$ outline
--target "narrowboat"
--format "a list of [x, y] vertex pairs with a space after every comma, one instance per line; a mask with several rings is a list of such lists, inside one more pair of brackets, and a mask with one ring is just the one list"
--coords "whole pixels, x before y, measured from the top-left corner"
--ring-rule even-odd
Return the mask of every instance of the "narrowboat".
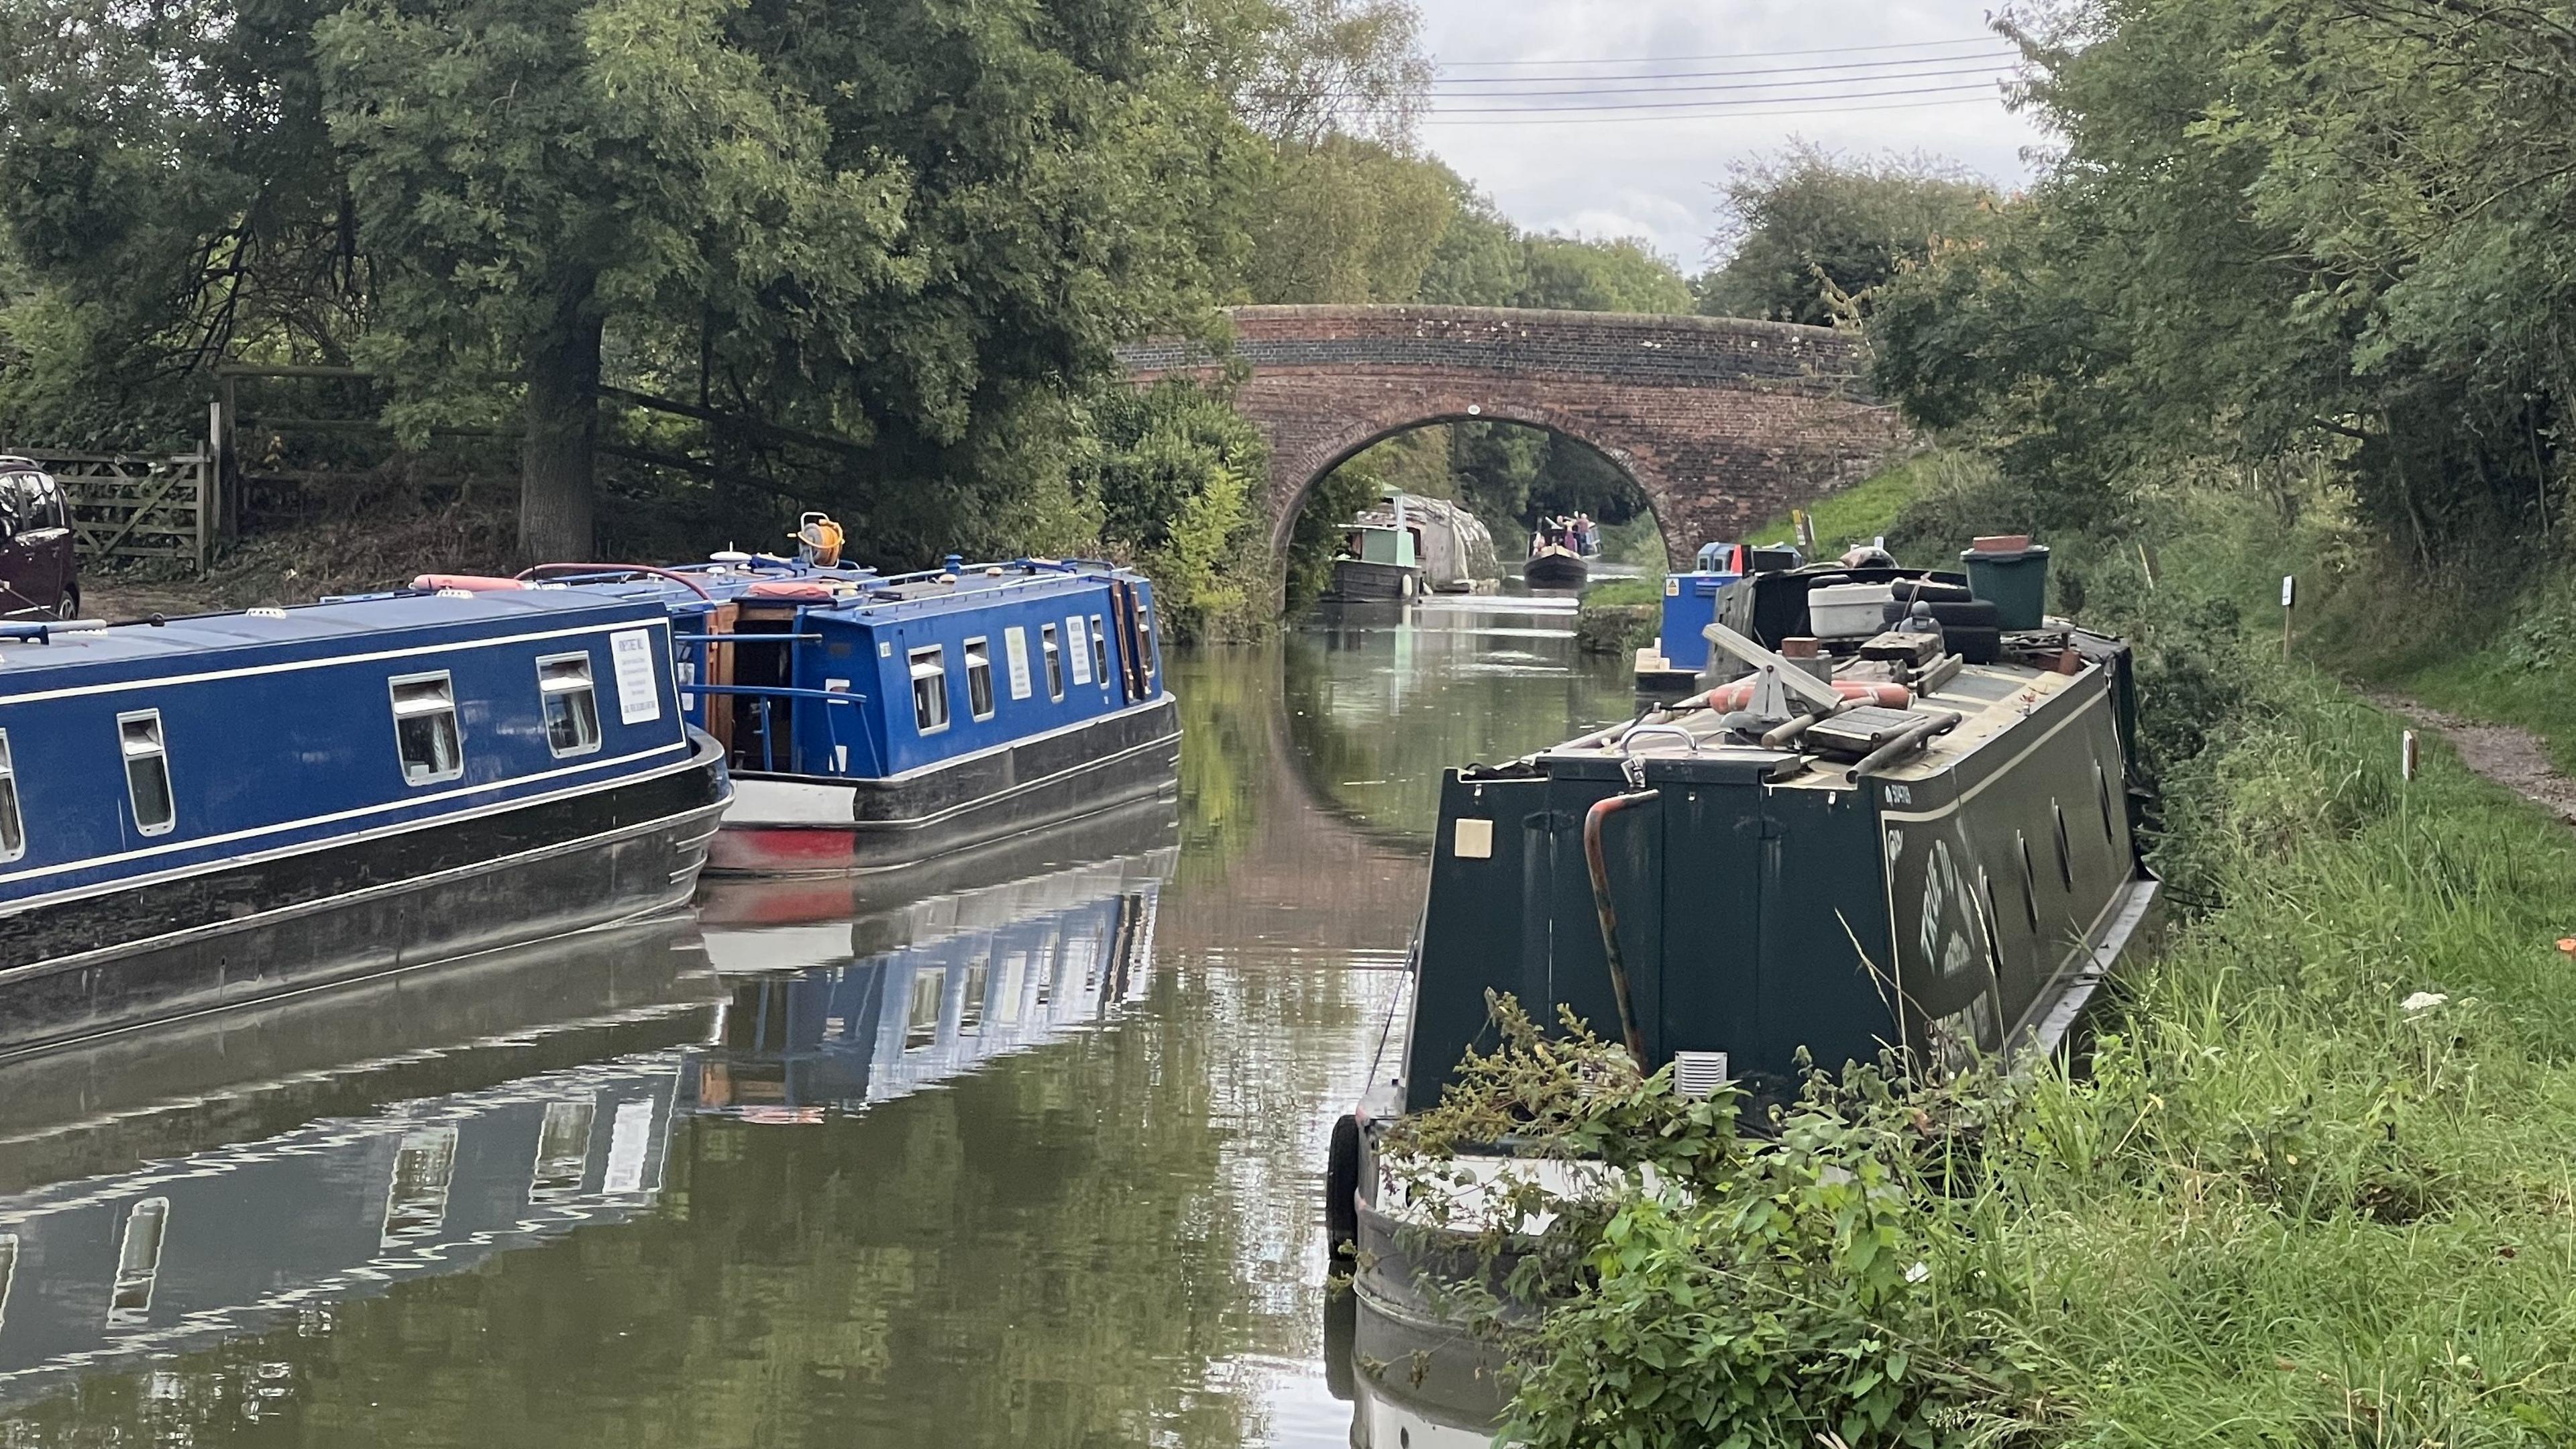
[[1532, 539], [1523, 570], [1524, 582], [1533, 589], [1580, 589], [1589, 581], [1589, 564], [1579, 542], [1579, 535], [1572, 525], [1561, 520], [1550, 520]]
[[1166, 687], [1152, 587], [1142, 575], [1103, 563], [1030, 559], [970, 566], [953, 554], [940, 569], [891, 576], [833, 560], [727, 553], [706, 562], [669, 568], [592, 564], [547, 565], [515, 580], [422, 575], [414, 590], [463, 589], [497, 594], [571, 592], [655, 603], [671, 614], [678, 685], [688, 721], [714, 737], [730, 765], [735, 791], [707, 863], [710, 874], [829, 874], [888, 870], [1177, 790], [1178, 708]]
[[[1327, 1216], [1336, 1246], [1356, 1250], [1361, 1313], [1441, 1334], [1418, 1277], [1429, 1261], [1375, 1154], [1389, 1123], [1436, 1104], [1469, 1046], [1491, 1037], [1488, 992], [1513, 994], [1542, 1023], [1563, 1007], [1624, 1046], [1643, 1072], [1672, 1067], [1678, 1091], [1701, 1096], [1729, 1083], [1759, 1110], [1799, 1092], [1804, 1060], [1832, 1069], [1889, 1055], [1908, 1073], [1935, 1073], [1975, 1059], [2009, 1062], [2055, 1051], [2107, 975], [2149, 936], [2158, 890], [2134, 835], [2136, 717], [2128, 646], [2037, 610], [2044, 553], [1971, 561], [1967, 577], [1893, 568], [1815, 568], [1755, 575], [1723, 588], [1707, 636], [1737, 675], [1682, 701], [1506, 764], [1447, 771], [1400, 1062], [1378, 1067], [1358, 1110], [1338, 1124], [1327, 1166]], [[1521, 1164], [1502, 1148], [1460, 1164], [1478, 1179], [1563, 1168], [1579, 1184], [1581, 1164]]]
[[651, 603], [563, 591], [479, 596], [453, 591], [119, 625], [0, 624], [0, 1057], [383, 972], [583, 931], [686, 905], [730, 790], [722, 749], [682, 719], [666, 611]]
[[1332, 562], [1330, 581], [1321, 601], [1330, 604], [1370, 604], [1412, 600], [1422, 589], [1417, 535], [1399, 520], [1385, 523], [1358, 522], [1345, 529], [1343, 541]]
[[1360, 527], [1399, 528], [1413, 535], [1413, 552], [1420, 568], [1416, 588], [1423, 593], [1475, 594], [1496, 592], [1499, 581], [1499, 565], [1489, 529], [1475, 514], [1451, 501], [1390, 491], [1382, 506], [1361, 512], [1355, 520]]

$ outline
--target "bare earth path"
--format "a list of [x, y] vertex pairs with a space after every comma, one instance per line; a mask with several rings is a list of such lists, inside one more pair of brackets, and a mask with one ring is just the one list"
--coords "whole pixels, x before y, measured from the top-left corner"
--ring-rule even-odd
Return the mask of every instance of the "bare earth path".
[[2468, 721], [2399, 695], [2374, 695], [2378, 703], [2444, 735], [2470, 768], [2548, 809], [2564, 821], [2576, 826], [2576, 781], [2553, 767], [2539, 738], [2520, 727]]

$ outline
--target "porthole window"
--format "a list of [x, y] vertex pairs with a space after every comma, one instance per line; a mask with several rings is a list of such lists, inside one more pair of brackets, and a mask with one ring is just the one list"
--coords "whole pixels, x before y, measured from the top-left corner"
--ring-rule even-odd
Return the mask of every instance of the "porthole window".
[[989, 642], [985, 637], [965, 640], [963, 650], [969, 693], [970, 716], [977, 721], [991, 719], [995, 712], [995, 699]]
[[164, 834], [174, 827], [175, 814], [161, 720], [157, 710], [119, 715], [118, 724], [133, 819], [139, 832], [146, 835]]
[[1050, 700], [1061, 702], [1065, 696], [1065, 670], [1058, 625], [1048, 624], [1041, 627], [1041, 646]]
[[590, 656], [586, 652], [540, 658], [538, 664], [542, 710], [549, 748], [556, 757], [580, 756], [599, 749], [602, 737]]
[[5, 730], [0, 730], [0, 862], [17, 860], [25, 854], [26, 848], [21, 809], [9, 739]]
[[945, 687], [944, 646], [929, 646], [909, 651], [908, 656], [917, 732], [926, 735], [946, 730], [949, 723], [949, 705]]
[[450, 676], [446, 672], [400, 677], [389, 681], [398, 753], [406, 784], [417, 786], [459, 778], [462, 773], [461, 735]]

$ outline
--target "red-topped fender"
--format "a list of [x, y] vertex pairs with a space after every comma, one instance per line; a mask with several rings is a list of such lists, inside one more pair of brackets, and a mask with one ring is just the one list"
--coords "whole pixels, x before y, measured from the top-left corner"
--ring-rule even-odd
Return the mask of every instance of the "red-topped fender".
[[523, 590], [531, 585], [518, 579], [492, 576], [456, 574], [421, 574], [411, 581], [411, 588], [425, 590], [456, 590], [474, 593], [497, 591]]
[[[1835, 680], [1830, 686], [1846, 700], [1854, 700], [1889, 708], [1906, 708], [1912, 701], [1911, 691], [1904, 685], [1886, 682]], [[1743, 709], [1751, 703], [1754, 683], [1753, 679], [1743, 679], [1712, 689], [1704, 697], [1707, 707], [1723, 712]]]

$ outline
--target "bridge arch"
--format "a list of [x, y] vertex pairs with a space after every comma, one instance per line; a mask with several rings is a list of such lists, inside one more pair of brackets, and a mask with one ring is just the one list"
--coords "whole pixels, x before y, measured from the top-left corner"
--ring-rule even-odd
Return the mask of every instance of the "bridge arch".
[[[1501, 421], [1547, 428], [1601, 452], [1638, 484], [1653, 508], [1669, 559], [1686, 559], [1707, 539], [1732, 538], [1793, 506], [1803, 506], [1865, 476], [1907, 445], [1908, 434], [1892, 408], [1868, 393], [1866, 348], [1856, 335], [1831, 329], [1738, 319], [1506, 309], [1381, 305], [1234, 308], [1231, 359], [1247, 369], [1232, 399], [1270, 444], [1270, 474], [1264, 502], [1273, 554], [1282, 558], [1300, 506], [1319, 478], [1374, 441], [1422, 426], [1459, 421]], [[1216, 380], [1227, 360], [1194, 343], [1148, 343], [1121, 354], [1139, 386], [1176, 374]]]

